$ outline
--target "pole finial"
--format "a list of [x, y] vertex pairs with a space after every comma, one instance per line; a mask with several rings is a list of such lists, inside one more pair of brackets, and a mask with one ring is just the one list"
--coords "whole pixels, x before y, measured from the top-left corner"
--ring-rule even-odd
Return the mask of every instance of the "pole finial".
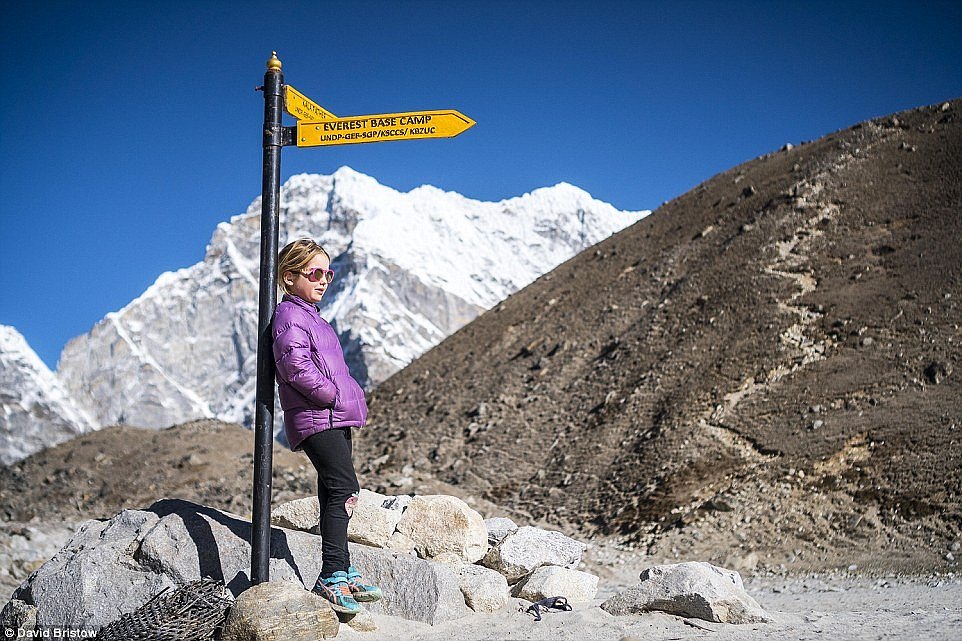
[[267, 69], [270, 71], [281, 71], [282, 64], [280, 60], [277, 58], [276, 51], [272, 51], [272, 56], [267, 62]]

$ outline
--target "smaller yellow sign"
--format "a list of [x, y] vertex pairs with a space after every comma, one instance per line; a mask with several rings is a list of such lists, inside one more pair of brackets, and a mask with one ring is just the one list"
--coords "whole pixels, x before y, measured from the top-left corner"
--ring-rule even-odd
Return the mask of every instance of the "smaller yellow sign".
[[289, 114], [299, 121], [337, 120], [336, 116], [299, 92], [289, 85], [284, 85], [284, 110]]
[[355, 116], [314, 122], [298, 121], [296, 143], [300, 147], [321, 146], [417, 139], [454, 137], [473, 126], [475, 121], [455, 110], [433, 110], [427, 111]]

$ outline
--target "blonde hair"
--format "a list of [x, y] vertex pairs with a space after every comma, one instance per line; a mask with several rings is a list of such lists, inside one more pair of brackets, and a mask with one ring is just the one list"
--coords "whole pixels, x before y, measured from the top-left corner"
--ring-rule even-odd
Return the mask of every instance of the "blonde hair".
[[322, 254], [330, 261], [330, 255], [318, 244], [310, 238], [303, 238], [294, 241], [285, 246], [278, 255], [277, 270], [277, 284], [285, 293], [292, 294], [283, 278], [284, 274], [288, 272], [300, 273], [317, 255]]

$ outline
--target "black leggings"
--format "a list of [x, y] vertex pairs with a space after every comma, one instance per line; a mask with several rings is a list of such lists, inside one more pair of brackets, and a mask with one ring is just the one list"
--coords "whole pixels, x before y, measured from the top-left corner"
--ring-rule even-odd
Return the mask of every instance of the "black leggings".
[[322, 540], [322, 578], [329, 578], [337, 571], [347, 571], [350, 564], [347, 536], [348, 524], [353, 512], [359, 490], [359, 485], [352, 461], [352, 439], [351, 428], [335, 428], [313, 434], [302, 442], [302, 446], [317, 471], [320, 514], [320, 525]]

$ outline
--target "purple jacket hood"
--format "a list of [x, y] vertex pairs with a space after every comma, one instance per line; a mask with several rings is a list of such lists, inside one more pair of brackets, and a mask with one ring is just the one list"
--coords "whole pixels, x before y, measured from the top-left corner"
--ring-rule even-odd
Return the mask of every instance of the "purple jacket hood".
[[351, 376], [335, 331], [321, 316], [315, 305], [293, 295], [284, 295], [281, 303], [277, 305], [273, 321], [273, 350], [280, 403], [284, 413], [285, 431], [291, 450], [298, 450], [303, 440], [316, 432], [339, 427], [360, 427], [366, 425], [367, 407], [363, 391], [355, 379]]

